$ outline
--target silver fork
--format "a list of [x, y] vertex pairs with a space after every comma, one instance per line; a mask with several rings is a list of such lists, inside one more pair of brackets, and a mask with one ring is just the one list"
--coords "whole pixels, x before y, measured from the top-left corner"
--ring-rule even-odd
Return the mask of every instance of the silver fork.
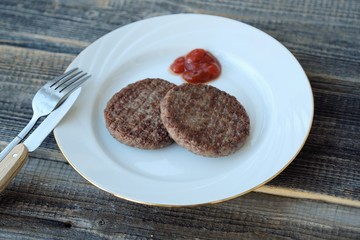
[[35, 95], [32, 101], [33, 115], [31, 119], [24, 129], [14, 138], [0, 154], [0, 161], [20, 142], [24, 139], [24, 138], [34, 126], [38, 120], [40, 118], [49, 114], [54, 110], [76, 89], [85, 81], [91, 76], [77, 68], [75, 68], [52, 80], [47, 83], [42, 87], [38, 91]]

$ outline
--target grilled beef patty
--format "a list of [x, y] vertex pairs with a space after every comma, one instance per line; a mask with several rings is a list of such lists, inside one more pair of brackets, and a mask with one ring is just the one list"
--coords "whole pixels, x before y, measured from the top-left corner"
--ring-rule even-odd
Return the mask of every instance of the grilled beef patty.
[[183, 84], [170, 89], [162, 100], [160, 105], [162, 122], [174, 141], [180, 145], [197, 154], [209, 157], [217, 157], [226, 156], [233, 153], [241, 148], [244, 144], [247, 137], [249, 136], [250, 124], [249, 118], [243, 106], [232, 96], [223, 91], [209, 85], [199, 85]]
[[158, 78], [152, 79], [148, 78], [129, 85], [118, 92], [109, 100], [104, 111], [104, 115], [107, 129], [114, 138], [127, 145], [144, 149], [155, 149], [164, 147], [171, 144], [173, 142], [165, 128], [160, 118], [160, 109], [159, 105], [162, 98], [164, 97], [168, 90], [176, 86], [176, 85]]

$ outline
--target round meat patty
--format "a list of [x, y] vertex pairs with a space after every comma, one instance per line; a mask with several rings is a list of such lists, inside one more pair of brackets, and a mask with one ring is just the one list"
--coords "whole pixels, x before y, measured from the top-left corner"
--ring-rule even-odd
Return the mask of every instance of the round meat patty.
[[226, 156], [233, 153], [241, 148], [244, 144], [247, 137], [249, 136], [250, 124], [249, 118], [243, 106], [238, 102], [236, 98], [223, 91], [209, 85], [198, 85], [184, 84], [173, 88], [167, 92], [166, 96], [162, 100], [160, 105], [161, 113], [161, 118], [167, 130], [176, 143], [197, 154], [209, 157], [217, 157]]
[[176, 85], [158, 78], [152, 79], [148, 78], [148, 79], [141, 80], [129, 85], [118, 92], [109, 100], [104, 111], [106, 126], [112, 136], [119, 141], [130, 146], [146, 149], [155, 149], [164, 147], [171, 144], [173, 142], [165, 128], [160, 118], [160, 109], [159, 105], [162, 98], [164, 97], [168, 90], [176, 86]]

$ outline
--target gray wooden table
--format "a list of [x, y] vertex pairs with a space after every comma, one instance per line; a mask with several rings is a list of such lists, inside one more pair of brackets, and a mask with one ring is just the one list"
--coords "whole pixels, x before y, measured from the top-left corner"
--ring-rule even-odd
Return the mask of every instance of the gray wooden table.
[[31, 153], [29, 160], [21, 172], [0, 197], [0, 238], [41, 239], [288, 239], [360, 239], [360, 22], [360, 4], [358, 0], [339, 1], [335, 0], [255, 1], [241, 1], [219, 0], [208, 1], [182, 0], [127, 1], [121, 0], [26, 0], [22, 1], [2, 0], [0, 4], [0, 150], [25, 126], [31, 115], [31, 99], [38, 88], [51, 78], [63, 72], [80, 51], [106, 33], [132, 22], [155, 16], [179, 13], [201, 13], [223, 16], [247, 23], [269, 34], [281, 42], [296, 56], [310, 80], [314, 92], [315, 108], [313, 127], [305, 146], [295, 160], [280, 175], [256, 191], [223, 203], [187, 208], [166, 208], [142, 205], [117, 198], [89, 184], [67, 163], [51, 133], [36, 152]]

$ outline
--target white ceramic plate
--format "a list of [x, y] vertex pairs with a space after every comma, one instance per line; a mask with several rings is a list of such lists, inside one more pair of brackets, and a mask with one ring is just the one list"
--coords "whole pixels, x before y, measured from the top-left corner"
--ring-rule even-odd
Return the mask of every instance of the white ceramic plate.
[[[84, 86], [80, 96], [70, 111], [54, 131], [58, 145], [69, 162], [83, 177], [96, 186], [119, 197], [142, 203], [166, 206], [183, 206], [217, 202], [227, 200], [250, 191], [266, 183], [282, 171], [295, 157], [302, 147], [310, 131], [313, 115], [313, 97], [310, 84], [302, 68], [292, 54], [282, 45], [270, 36], [253, 27], [237, 21], [215, 16], [191, 14], [179, 14], [152, 18], [130, 24], [109, 33], [96, 41], [79, 54], [69, 67], [77, 66], [92, 74], [92, 78]], [[146, 78], [162, 78], [179, 85], [184, 82], [181, 78], [170, 73], [169, 66], [175, 58], [195, 48], [203, 48], [212, 52], [222, 64], [222, 75], [210, 84], [235, 96], [245, 107], [249, 115], [251, 123], [251, 132], [246, 144], [241, 150], [231, 156], [220, 158], [207, 158], [194, 154], [175, 144], [160, 150], [142, 150], [123, 145], [111, 137], [106, 128], [103, 113], [106, 104], [113, 94], [130, 83]]]

